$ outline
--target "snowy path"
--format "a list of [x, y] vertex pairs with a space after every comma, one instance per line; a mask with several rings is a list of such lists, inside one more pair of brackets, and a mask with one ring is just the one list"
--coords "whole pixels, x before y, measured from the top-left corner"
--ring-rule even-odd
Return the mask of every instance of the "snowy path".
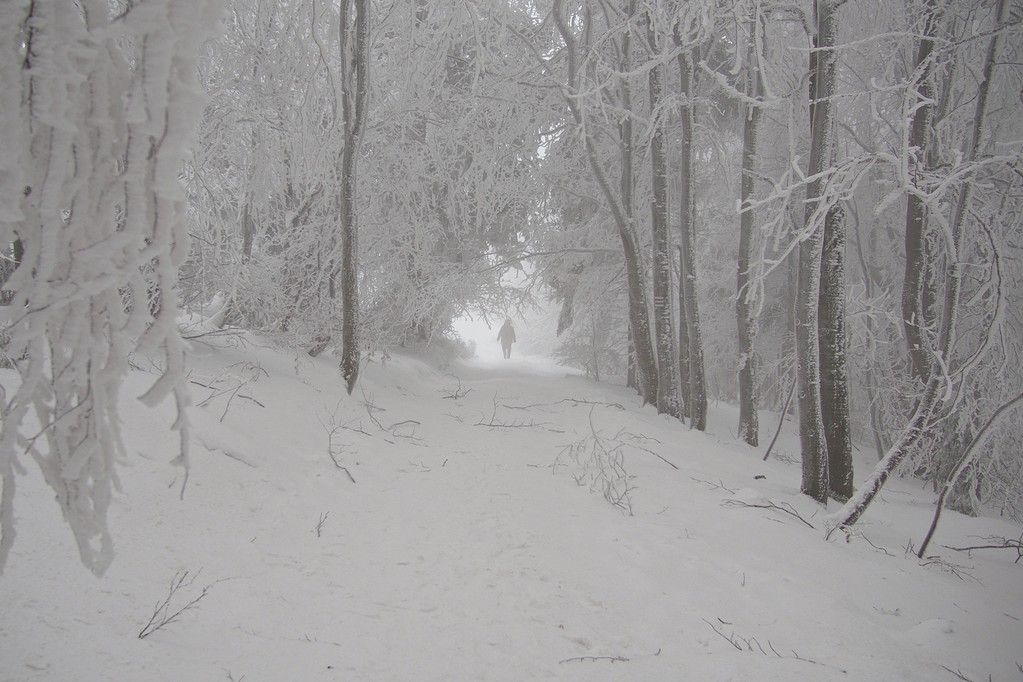
[[[231, 389], [196, 409], [192, 473], [184, 501], [179, 501], [180, 473], [167, 466], [175, 443], [163, 434], [169, 418], [128, 404], [129, 463], [124, 470], [124, 493], [112, 513], [118, 557], [105, 579], [96, 580], [70, 558], [73, 548], [49, 496], [30, 475], [19, 493], [20, 536], [0, 589], [0, 680], [730, 680], [932, 680], [958, 668], [975, 679], [1011, 679], [1023, 634], [1019, 568], [1005, 557], [974, 557], [969, 570], [985, 584], [920, 567], [901, 553], [908, 533], [917, 533], [928, 511], [913, 488], [897, 484], [888, 495], [898, 513], [869, 523], [863, 531], [891, 557], [861, 541], [824, 543], [814, 504], [798, 493], [798, 468], [789, 462], [760, 463], [759, 453], [695, 433], [645, 407], [629, 391], [588, 381], [529, 359], [436, 370], [418, 359], [396, 355], [384, 366], [371, 362], [362, 381], [366, 395], [344, 396], [328, 360], [309, 361], [251, 347], [211, 352], [197, 360], [196, 381]], [[564, 448], [592, 436], [594, 428], [608, 446], [621, 445], [630, 479], [633, 516], [626, 515], [585, 484], [587, 451], [576, 462]], [[178, 606], [213, 584], [198, 606], [144, 640], [135, 637], [177, 570], [202, 570], [193, 584], [174, 596]], [[1013, 525], [953, 517], [957, 532], [1019, 532]], [[326, 427], [334, 419], [336, 455], [358, 481], [354, 485], [328, 457]], [[792, 505], [815, 529], [784, 513], [740, 506], [768, 502]], [[724, 436], [729, 412], [715, 413]], [[196, 403], [215, 392], [197, 388]], [[467, 394], [451, 398], [460, 381]]]

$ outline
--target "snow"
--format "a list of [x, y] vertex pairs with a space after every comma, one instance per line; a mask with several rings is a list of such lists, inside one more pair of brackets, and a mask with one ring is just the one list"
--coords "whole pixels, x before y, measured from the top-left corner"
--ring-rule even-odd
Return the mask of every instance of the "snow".
[[[128, 397], [121, 401], [127, 454], [110, 520], [117, 558], [102, 579], [77, 562], [74, 541], [37, 470], [20, 479], [16, 510], [19, 534], [0, 584], [0, 680], [917, 680], [956, 679], [943, 667], [972, 679], [1017, 680], [1023, 656], [1023, 593], [1014, 552], [956, 553], [939, 546], [977, 544], [970, 536], [1019, 537], [1019, 525], [946, 513], [933, 546], [944, 562], [919, 561], [903, 550], [926, 531], [933, 495], [914, 481], [893, 479], [853, 534], [824, 541], [823, 509], [799, 493], [798, 438], [787, 429], [770, 461], [732, 437], [737, 410], [721, 405], [711, 408], [709, 433], [701, 434], [657, 413], [626, 388], [599, 384], [527, 355], [460, 364], [400, 353], [371, 357], [352, 396], [346, 396], [334, 357], [309, 358], [269, 348], [259, 337], [210, 337], [219, 347], [196, 343], [191, 368], [192, 467], [183, 497], [171, 398], [150, 411]], [[613, 506], [579, 474], [589, 448], [574, 461], [565, 448], [594, 435], [624, 456], [633, 515]], [[209, 589], [194, 606], [144, 639], [136, 638], [180, 571], [190, 572], [170, 603], [172, 612]], [[134, 370], [121, 395], [139, 395], [153, 378]], [[776, 423], [764, 414], [765, 443]], [[0, 383], [11, 386], [14, 374], [2, 369]], [[330, 449], [356, 482], [331, 462]]]

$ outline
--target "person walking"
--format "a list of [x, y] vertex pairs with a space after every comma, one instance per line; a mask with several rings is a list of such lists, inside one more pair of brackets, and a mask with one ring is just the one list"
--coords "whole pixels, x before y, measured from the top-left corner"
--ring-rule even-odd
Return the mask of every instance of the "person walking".
[[500, 330], [497, 338], [501, 343], [505, 360], [506, 359], [510, 359], [512, 345], [516, 340], [516, 334], [510, 318], [507, 318]]

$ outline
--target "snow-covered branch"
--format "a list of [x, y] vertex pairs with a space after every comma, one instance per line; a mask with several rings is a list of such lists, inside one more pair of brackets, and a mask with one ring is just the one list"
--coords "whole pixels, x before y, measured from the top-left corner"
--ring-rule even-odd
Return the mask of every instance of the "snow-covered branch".
[[[217, 26], [217, 1], [151, 0], [113, 18], [104, 0], [45, 2], [5, 3], [2, 85], [21, 107], [8, 107], [0, 129], [19, 134], [8, 139], [0, 166], [4, 189], [0, 217], [0, 244], [16, 243], [21, 254], [16, 268], [4, 285], [11, 303], [0, 309], [0, 328], [8, 338], [5, 350], [20, 377], [17, 387], [1, 406], [3, 425], [0, 435], [0, 473], [5, 481], [1, 513], [0, 568], [14, 541], [13, 501], [18, 450], [32, 455], [52, 489], [76, 538], [83, 563], [100, 575], [112, 560], [112, 545], [105, 519], [116, 481], [115, 464], [122, 450], [117, 404], [130, 353], [164, 354], [163, 372], [140, 399], [151, 406], [174, 394], [181, 448], [177, 462], [187, 467], [188, 439], [184, 409], [189, 402], [183, 378], [185, 346], [177, 330], [176, 278], [189, 246], [179, 172], [203, 102], [196, 84], [196, 61], [200, 46]], [[31, 417], [42, 427], [34, 436]]]

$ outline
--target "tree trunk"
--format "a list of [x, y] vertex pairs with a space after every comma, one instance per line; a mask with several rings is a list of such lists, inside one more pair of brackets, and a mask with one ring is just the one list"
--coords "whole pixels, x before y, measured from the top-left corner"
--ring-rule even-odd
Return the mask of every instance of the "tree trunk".
[[[904, 331], [913, 376], [926, 384], [930, 375], [930, 359], [926, 331], [930, 316], [926, 314], [924, 301], [927, 284], [927, 209], [923, 198], [911, 193], [907, 201], [905, 236], [905, 252], [906, 260], [901, 301]], [[910, 157], [911, 173], [919, 174], [924, 168], [933, 118], [933, 101], [935, 89], [933, 80], [934, 66], [931, 56], [937, 28], [936, 0], [925, 0], [924, 9], [926, 14], [923, 35], [917, 46], [915, 82], [918, 86], [919, 99], [913, 112], [908, 144], [916, 153]]]
[[707, 401], [700, 318], [698, 308], [695, 244], [695, 173], [693, 145], [695, 121], [694, 85], [691, 53], [684, 50], [678, 56], [681, 92], [684, 101], [681, 111], [680, 189], [680, 251], [682, 260], [680, 290], [681, 309], [688, 336], [688, 386], [685, 392], [691, 427], [701, 431], [706, 430]]
[[825, 180], [818, 176], [827, 170], [833, 158], [835, 71], [837, 56], [832, 49], [837, 31], [837, 7], [833, 0], [817, 0], [817, 35], [811, 53], [811, 91], [810, 102], [811, 134], [808, 176], [814, 179], [808, 184], [803, 237], [799, 252], [799, 268], [796, 309], [796, 361], [799, 403], [802, 468], [802, 492], [822, 503], [826, 503], [829, 488], [828, 457], [822, 402], [820, 337], [819, 332], [819, 304], [825, 224], [831, 207], [824, 203]]
[[[627, 75], [621, 77], [621, 96], [623, 115], [620, 127], [621, 157], [620, 191], [622, 220], [618, 222], [626, 262], [630, 319], [632, 323], [639, 376], [645, 403], [656, 403], [658, 394], [657, 368], [651, 338], [645, 276], [635, 229], [635, 216], [633, 202], [635, 179], [633, 164], [634, 148], [633, 120], [630, 86]], [[622, 38], [622, 73], [627, 74], [631, 71], [631, 25]], [[630, 25], [635, 15], [635, 0], [631, 0], [627, 9]], [[596, 162], [595, 150], [590, 156], [591, 166]]]
[[[831, 495], [842, 501], [848, 500], [854, 491], [847, 360], [845, 251], [846, 237], [845, 212], [840, 205], [832, 205], [828, 209], [822, 228], [821, 281], [818, 296], [818, 337], [820, 360], [821, 415], [827, 453], [828, 488]], [[818, 34], [814, 39], [814, 48], [825, 47], [825, 52], [815, 51], [811, 53], [811, 118], [811, 140], [813, 136], [819, 106], [834, 107], [830, 99], [834, 94], [835, 72], [837, 58], [832, 48], [837, 27], [837, 5], [820, 12]], [[829, 137], [834, 138], [834, 112], [822, 111], [822, 123], [833, 125]], [[828, 154], [828, 165], [834, 165], [836, 150], [832, 140]]]
[[369, 0], [354, 0], [355, 18], [354, 27], [349, 22], [349, 12], [352, 0], [342, 0], [340, 15], [340, 46], [342, 62], [342, 94], [345, 134], [341, 163], [340, 203], [342, 242], [340, 285], [342, 309], [342, 345], [340, 369], [350, 395], [358, 377], [360, 358], [358, 284], [358, 231], [354, 206], [357, 183], [357, 160], [362, 131], [365, 121], [368, 92], [369, 28]]
[[939, 380], [932, 375], [906, 428], [868, 478], [838, 512], [827, 521], [830, 528], [828, 535], [836, 528], [853, 525], [867, 509], [890, 475], [913, 449], [925, 431], [938, 398], [940, 385]]
[[685, 286], [685, 259], [680, 245], [678, 250], [679, 258], [678, 301], [679, 305], [679, 342], [678, 346], [680, 381], [680, 387], [683, 398], [683, 415], [689, 419], [692, 425], [692, 401], [689, 389], [691, 385], [690, 374], [689, 335], [685, 304], [686, 300], [683, 294]]
[[[748, 444], [754, 447], [758, 445], [759, 426], [758, 422], [757, 365], [754, 344], [757, 329], [752, 310], [753, 291], [750, 287], [750, 270], [756, 214], [751, 204], [755, 189], [754, 176], [758, 130], [762, 114], [760, 107], [750, 103], [744, 122], [742, 172], [740, 188], [740, 205], [739, 248], [737, 260], [736, 299], [736, 313], [738, 340], [738, 369], [739, 411], [738, 436]], [[750, 21], [751, 38], [747, 56], [747, 94], [752, 100], [760, 97], [760, 75], [754, 35], [757, 30], [757, 20]]]
[[843, 502], [854, 493], [853, 476], [852, 443], [847, 362], [845, 259], [845, 211], [836, 205], [829, 211], [824, 224], [818, 328], [820, 349], [822, 415], [828, 458], [828, 484], [831, 495]]
[[[656, 66], [650, 70], [648, 76], [651, 112], [653, 117], [650, 147], [653, 199], [652, 205], [653, 259], [653, 297], [658, 376], [657, 407], [659, 413], [666, 413], [677, 418], [682, 418], [682, 408], [679, 391], [678, 366], [675, 344], [673, 316], [672, 257], [668, 219], [668, 185], [663, 124], [656, 112], [663, 99], [663, 66]], [[656, 38], [648, 16], [648, 35], [651, 46], [655, 45]]]
[[631, 323], [627, 323], [627, 332], [628, 336], [627, 347], [627, 374], [626, 383], [627, 387], [635, 389], [638, 392], [642, 392], [638, 382], [635, 355], [635, 350]]

